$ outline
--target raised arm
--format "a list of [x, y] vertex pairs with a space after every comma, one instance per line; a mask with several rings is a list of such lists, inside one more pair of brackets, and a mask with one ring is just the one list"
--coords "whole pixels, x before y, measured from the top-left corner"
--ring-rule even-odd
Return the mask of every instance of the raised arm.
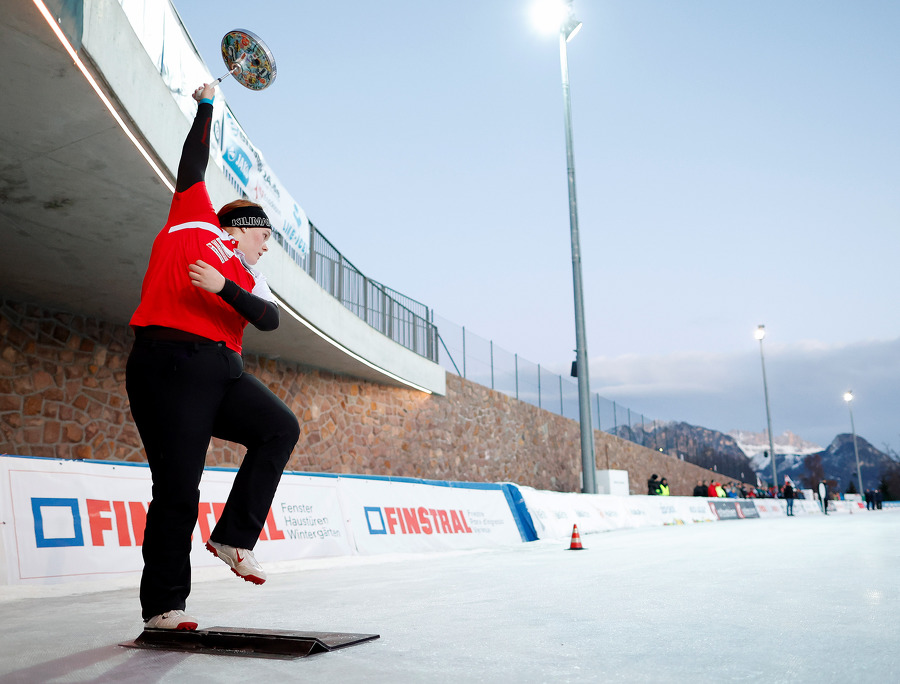
[[207, 83], [195, 90], [192, 96], [198, 103], [198, 110], [193, 123], [184, 144], [176, 182], [176, 192], [183, 192], [196, 183], [205, 180], [205, 173], [209, 158], [210, 134], [211, 121], [213, 110], [212, 103], [215, 93], [215, 88]]

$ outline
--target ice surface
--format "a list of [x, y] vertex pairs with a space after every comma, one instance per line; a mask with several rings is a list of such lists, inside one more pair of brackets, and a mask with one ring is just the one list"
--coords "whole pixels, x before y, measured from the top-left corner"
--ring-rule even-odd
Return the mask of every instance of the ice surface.
[[73, 595], [71, 587], [0, 587], [0, 684], [11, 682], [424, 682], [757, 682], [900, 681], [898, 609], [900, 605], [900, 512], [878, 511], [850, 516], [819, 516], [722, 522], [675, 527], [634, 529], [582, 536], [586, 551], [569, 551], [558, 543], [537, 542], [495, 551], [370, 558], [350, 558], [272, 566], [269, 581], [259, 588], [237, 580], [224, 565], [213, 580], [196, 582], [187, 608], [203, 627], [224, 626], [381, 634], [380, 640], [299, 660], [278, 660], [133, 650], [117, 646], [141, 633], [136, 579], [126, 588]]

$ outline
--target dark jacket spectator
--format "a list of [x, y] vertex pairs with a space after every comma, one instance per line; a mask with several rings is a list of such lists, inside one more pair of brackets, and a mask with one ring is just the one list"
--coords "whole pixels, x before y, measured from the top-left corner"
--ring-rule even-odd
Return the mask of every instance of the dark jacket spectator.
[[657, 474], [653, 474], [648, 481], [648, 495], [659, 495], [660, 491], [660, 482]]
[[790, 481], [786, 481], [783, 488], [783, 497], [786, 501], [786, 511], [788, 516], [793, 516], [793, 503], [795, 496], [795, 491]]
[[693, 496], [698, 497], [704, 497], [708, 496], [708, 489], [706, 483], [703, 481], [698, 481], [697, 485], [693, 488]]

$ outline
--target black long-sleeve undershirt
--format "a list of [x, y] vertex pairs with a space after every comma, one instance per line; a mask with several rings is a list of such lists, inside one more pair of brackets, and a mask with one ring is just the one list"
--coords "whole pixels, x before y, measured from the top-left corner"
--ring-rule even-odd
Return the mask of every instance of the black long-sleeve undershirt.
[[201, 102], [191, 128], [185, 140], [179, 165], [176, 183], [176, 192], [183, 192], [196, 183], [204, 180], [209, 157], [211, 119], [213, 112], [213, 104], [206, 102]]
[[[201, 101], [193, 123], [184, 144], [176, 181], [176, 192], [184, 192], [195, 184], [205, 180], [205, 173], [209, 158], [209, 139], [213, 107], [211, 103]], [[279, 326], [280, 316], [276, 305], [245, 290], [227, 278], [225, 285], [218, 295], [253, 326], [262, 331], [273, 331]]]
[[233, 281], [226, 279], [224, 288], [216, 294], [220, 297], [256, 328], [262, 331], [269, 331], [274, 330], [279, 326], [280, 318], [278, 309], [275, 304], [246, 291]]

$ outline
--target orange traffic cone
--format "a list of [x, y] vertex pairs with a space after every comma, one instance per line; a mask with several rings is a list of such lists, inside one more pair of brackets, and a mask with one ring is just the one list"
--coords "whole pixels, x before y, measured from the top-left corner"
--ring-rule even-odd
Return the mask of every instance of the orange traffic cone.
[[578, 531], [577, 524], [573, 525], [573, 530], [569, 550], [585, 550], [581, 543], [580, 536]]

